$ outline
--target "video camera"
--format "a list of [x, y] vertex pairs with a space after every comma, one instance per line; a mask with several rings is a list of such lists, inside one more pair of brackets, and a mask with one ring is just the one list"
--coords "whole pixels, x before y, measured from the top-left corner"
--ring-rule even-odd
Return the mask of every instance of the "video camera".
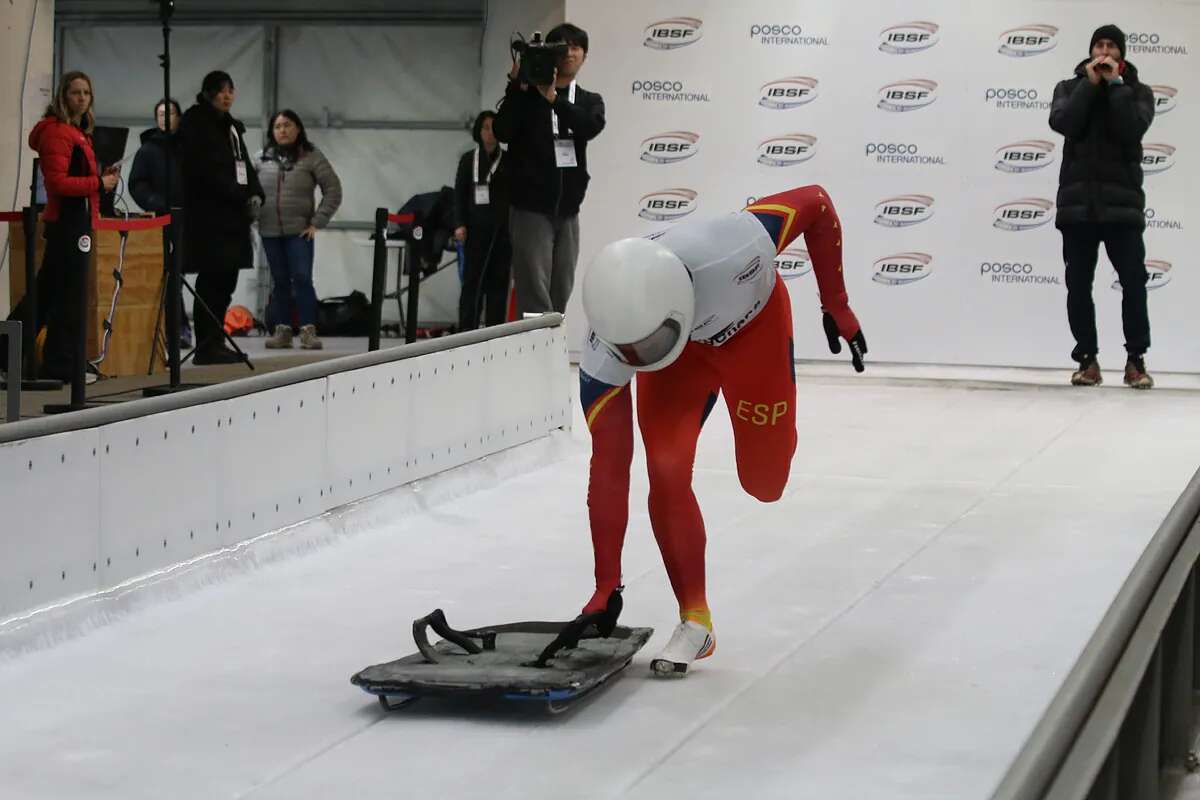
[[540, 31], [535, 31], [529, 41], [519, 38], [511, 42], [510, 47], [514, 58], [519, 64], [518, 75], [520, 81], [536, 86], [545, 86], [553, 83], [555, 70], [561, 57], [567, 53], [568, 45], [563, 42], [548, 43], [543, 40]]

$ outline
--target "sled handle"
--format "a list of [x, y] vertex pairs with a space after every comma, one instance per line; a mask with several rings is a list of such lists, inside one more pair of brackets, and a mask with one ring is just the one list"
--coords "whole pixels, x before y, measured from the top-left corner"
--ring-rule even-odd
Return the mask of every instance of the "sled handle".
[[431, 626], [436, 633], [444, 639], [453, 643], [464, 650], [469, 654], [478, 654], [484, 650], [467, 635], [453, 629], [449, 625], [442, 609], [436, 609], [428, 615], [413, 622], [413, 634], [415, 642], [419, 650], [426, 660], [432, 663], [438, 663], [439, 659], [435, 650], [429, 643], [426, 629]]

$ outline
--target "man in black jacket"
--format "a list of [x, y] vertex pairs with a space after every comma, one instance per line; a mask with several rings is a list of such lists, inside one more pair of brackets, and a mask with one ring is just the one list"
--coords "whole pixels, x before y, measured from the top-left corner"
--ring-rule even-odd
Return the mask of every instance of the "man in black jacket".
[[1145, 200], [1142, 165], [1142, 138], [1154, 118], [1153, 91], [1139, 80], [1137, 68], [1125, 60], [1126, 36], [1116, 25], [1104, 25], [1092, 35], [1090, 57], [1076, 67], [1075, 76], [1056, 85], [1049, 125], [1066, 138], [1060, 174], [1056, 226], [1062, 231], [1069, 324], [1076, 343], [1071, 357], [1080, 364], [1072, 376], [1073, 385], [1098, 385], [1102, 380], [1097, 358], [1098, 345], [1092, 287], [1101, 240], [1122, 284], [1122, 313], [1127, 361], [1123, 382], [1135, 388], [1148, 389], [1154, 384], [1145, 367], [1144, 354], [1151, 345], [1146, 292], [1147, 275], [1143, 237]]
[[545, 41], [566, 43], [566, 53], [560, 58], [553, 83], [543, 86], [528, 86], [518, 80], [518, 67], [514, 63], [508, 87], [492, 127], [498, 140], [508, 144], [507, 161], [511, 185], [510, 235], [513, 253], [512, 266], [518, 313], [564, 312], [572, 290], [579, 245], [578, 213], [590, 178], [587, 169], [587, 142], [599, 134], [605, 126], [603, 97], [578, 87], [575, 79], [588, 54], [587, 32], [566, 22], [550, 31]]

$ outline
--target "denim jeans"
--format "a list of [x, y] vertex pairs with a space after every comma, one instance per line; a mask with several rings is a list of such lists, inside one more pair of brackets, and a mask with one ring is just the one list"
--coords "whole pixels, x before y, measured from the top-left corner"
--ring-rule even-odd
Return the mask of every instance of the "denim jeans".
[[317, 300], [313, 283], [314, 242], [298, 235], [278, 237], [263, 237], [262, 241], [269, 265], [273, 283], [270, 314], [277, 324], [292, 324], [291, 308], [294, 301], [300, 326], [316, 324]]

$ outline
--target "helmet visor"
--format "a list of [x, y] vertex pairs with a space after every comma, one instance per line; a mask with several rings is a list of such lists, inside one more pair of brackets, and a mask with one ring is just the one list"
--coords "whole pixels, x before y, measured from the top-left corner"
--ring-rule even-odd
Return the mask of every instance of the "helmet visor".
[[668, 318], [651, 334], [634, 343], [613, 345], [616, 351], [623, 361], [633, 367], [642, 367], [652, 365], [666, 357], [676, 345], [683, 333], [679, 322], [673, 318]]

